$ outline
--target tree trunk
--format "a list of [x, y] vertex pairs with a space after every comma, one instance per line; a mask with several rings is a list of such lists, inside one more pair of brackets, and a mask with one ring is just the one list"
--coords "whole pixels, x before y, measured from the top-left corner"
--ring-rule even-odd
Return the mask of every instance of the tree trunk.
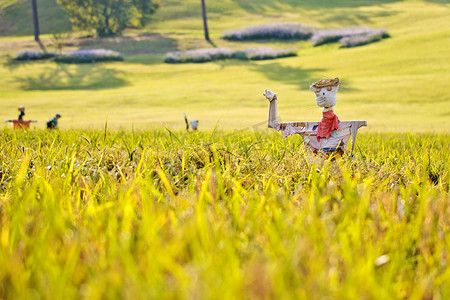
[[32, 4], [33, 18], [34, 34], [34, 38], [37, 43], [38, 43], [40, 47], [43, 52], [47, 52], [45, 47], [40, 40], [39, 36], [40, 34], [39, 27], [38, 14], [37, 9], [37, 5], [36, 1], [38, 0], [31, 0]]
[[205, 0], [201, 0], [202, 8], [202, 13], [204, 29], [205, 40], [209, 42], [211, 42], [210, 38], [209, 37], [209, 33], [207, 24], [207, 20], [206, 9]]
[[38, 0], [31, 0], [32, 4], [33, 18], [34, 34], [34, 38], [36, 42], [38, 42], [40, 41], [39, 36], [40, 32], [39, 31], [39, 25], [37, 8], [37, 4], [36, 1]]

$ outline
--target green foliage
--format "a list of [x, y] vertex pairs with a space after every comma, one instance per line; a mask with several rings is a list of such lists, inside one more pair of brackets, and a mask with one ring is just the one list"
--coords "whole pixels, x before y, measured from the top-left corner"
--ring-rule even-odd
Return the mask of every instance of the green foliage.
[[124, 58], [118, 56], [114, 57], [110, 56], [101, 56], [97, 55], [93, 56], [82, 56], [66, 55], [63, 55], [55, 57], [54, 61], [60, 63], [76, 64], [91, 63], [103, 62], [114, 61], [122, 61], [123, 59]]
[[58, 49], [59, 54], [61, 55], [62, 53], [62, 51], [65, 45], [70, 39], [71, 34], [69, 33], [64, 33], [61, 31], [54, 31], [56, 32], [52, 32], [52, 36], [51, 40], [54, 48]]
[[280, 135], [257, 132], [174, 132], [165, 130], [116, 132], [83, 130], [53, 132], [36, 130], [28, 131], [0, 130], [0, 169], [0, 298], [13, 299], [41, 298], [64, 299], [74, 298], [99, 299], [322, 299], [427, 299], [433, 297], [445, 299], [450, 296], [449, 258], [450, 252], [446, 238], [450, 233], [449, 185], [450, 168], [449, 135], [416, 134], [359, 134], [355, 158], [325, 159], [306, 153], [298, 136], [284, 140]]
[[347, 48], [360, 46], [369, 44], [375, 42], [379, 41], [384, 38], [389, 38], [390, 36], [389, 34], [384, 32], [385, 33], [373, 34], [363, 35], [351, 36], [342, 38], [339, 42], [341, 43], [342, 47], [346, 47]]
[[55, 57], [53, 61], [60, 63], [71, 63], [75, 64], [84, 63], [93, 63], [100, 62], [117, 61], [121, 61], [124, 59], [120, 53], [110, 50], [98, 49], [94, 49], [92, 50], [80, 50], [72, 52], [66, 55], [60, 55]]
[[25, 51], [20, 53], [19, 53], [15, 59], [14, 57], [14, 60], [18, 61], [22, 61], [41, 60], [48, 59], [57, 56], [57, 54], [48, 52], [34, 51]]
[[330, 29], [316, 30], [312, 37], [311, 36], [311, 41], [315, 46], [319, 46], [324, 44], [331, 43], [339, 42], [342, 46], [347, 48], [352, 47], [360, 46], [379, 41], [384, 38], [388, 38], [389, 34], [385, 30], [381, 29], [365, 28], [343, 28], [339, 29]]
[[201, 63], [229, 59], [252, 60], [264, 60], [288, 57], [296, 56], [298, 51], [291, 49], [279, 49], [275, 50], [268, 47], [257, 47], [255, 48], [251, 48], [244, 50], [232, 51], [226, 48], [209, 48], [193, 50], [182, 52], [171, 52], [166, 54], [164, 61], [167, 63]]
[[298, 40], [306, 40], [310, 38], [313, 33], [313, 29], [305, 27], [301, 24], [295, 23], [277, 23], [273, 24], [265, 24], [248, 26], [240, 29], [226, 32], [222, 37], [224, 39], [234, 41], [257, 40], [272, 39], [291, 40], [289, 39]]
[[148, 22], [150, 17], [156, 10], [159, 6], [158, 0], [58, 0], [68, 14], [73, 25], [76, 29], [83, 30], [95, 30], [98, 36], [103, 37], [118, 35], [122, 33], [127, 28], [137, 28], [142, 27]]

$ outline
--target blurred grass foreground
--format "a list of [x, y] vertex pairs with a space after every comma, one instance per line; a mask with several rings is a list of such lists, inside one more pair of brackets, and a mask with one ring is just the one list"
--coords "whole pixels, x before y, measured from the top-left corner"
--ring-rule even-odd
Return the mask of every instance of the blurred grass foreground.
[[257, 132], [173, 132], [166, 130], [113, 132], [89, 130], [50, 132], [36, 130], [20, 132], [3, 129], [0, 133], [0, 299], [320, 299], [324, 297], [331, 299], [447, 299], [450, 295], [449, 243], [450, 217], [449, 203], [450, 139], [449, 134], [359, 134], [355, 158], [321, 159], [306, 153], [298, 137], [283, 140], [280, 135]]
[[[284, 121], [318, 121], [322, 117], [309, 86], [320, 79], [339, 77], [342, 83], [335, 112], [341, 120], [366, 120], [370, 125], [365, 130], [373, 132], [387, 131], [408, 132], [450, 132], [450, 95], [445, 88], [450, 80], [449, 66], [450, 58], [450, 4], [444, 0], [379, 1], [355, 0], [300, 1], [284, 0], [239, 0], [207, 1], [210, 36], [217, 49], [205, 41], [199, 0], [166, 0], [145, 28], [126, 30], [121, 37], [99, 38], [85, 32], [71, 31], [68, 17], [55, 0], [38, 0], [42, 42], [55, 57], [49, 58], [38, 52], [40, 46], [32, 39], [31, 4], [23, 0], [10, 0], [0, 2], [0, 83], [0, 120], [11, 119], [20, 105], [27, 107], [27, 117], [38, 120], [37, 128], [44, 128], [46, 119], [58, 112], [62, 115], [60, 127], [64, 129], [104, 128], [106, 119], [110, 129], [134, 128], [143, 130], [168, 127], [174, 130], [184, 128], [183, 113], [200, 121], [200, 129], [214, 129], [219, 120], [219, 128], [225, 130], [245, 128], [267, 120], [268, 102], [260, 95], [265, 88], [276, 92], [279, 98], [279, 113]], [[223, 39], [229, 32], [242, 41]], [[61, 29], [59, 36], [55, 29]]]

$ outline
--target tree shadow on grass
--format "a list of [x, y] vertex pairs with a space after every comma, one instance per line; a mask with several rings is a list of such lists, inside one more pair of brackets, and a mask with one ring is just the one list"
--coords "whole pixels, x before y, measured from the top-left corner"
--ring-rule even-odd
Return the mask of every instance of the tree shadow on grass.
[[77, 65], [55, 64], [51, 64], [40, 74], [36, 76], [16, 77], [14, 81], [19, 82], [23, 90], [88, 90], [109, 89], [121, 87], [129, 84], [129, 82], [124, 78], [123, 73], [114, 69], [104, 67], [100, 64], [83, 64]]
[[[279, 62], [274, 62], [258, 63], [254, 61], [246, 61], [231, 59], [233, 60], [219, 61], [215, 62], [223, 68], [231, 66], [243, 66], [241, 67], [249, 66], [252, 71], [259, 72], [263, 74], [267, 79], [272, 81], [295, 86], [300, 90], [304, 91], [310, 89], [310, 85], [320, 80], [325, 79], [334, 78], [340, 74], [334, 74], [328, 73], [328, 70], [319, 68], [307, 69], [297, 68], [284, 65]], [[341, 81], [344, 80], [344, 82], [340, 88], [340, 92], [345, 92], [356, 91], [359, 89], [352, 87], [352, 81], [349, 79], [340, 77]], [[279, 59], [283, 60], [284, 58]]]
[[334, 10], [330, 11], [321, 9], [322, 10], [315, 10], [310, 12], [309, 15], [317, 19], [320, 23], [324, 24], [325, 28], [340, 26], [338, 27], [349, 26], [361, 26], [361, 23], [372, 24], [377, 26], [377, 22], [373, 19], [397, 15], [399, 12], [394, 10], [384, 11], [365, 11], [343, 10], [336, 11]]
[[316, 74], [321, 72], [323, 73], [327, 70], [323, 69], [304, 69], [287, 66], [281, 64], [277, 62], [272, 62], [267, 64], [262, 64], [252, 63], [251, 68], [254, 71], [262, 73], [267, 79], [274, 81], [278, 81], [284, 84], [288, 84], [290, 85], [297, 86], [299, 90], [308, 90], [310, 85], [321, 78], [317, 78]]
[[164, 54], [170, 51], [175, 51], [178, 47], [177, 41], [174, 39], [166, 37], [156, 33], [142, 33], [142, 34], [131, 36], [123, 36], [107, 38], [89, 38], [78, 41], [77, 45], [82, 49], [103, 48], [117, 51], [126, 56], [133, 55], [147, 55]]
[[328, 9], [339, 8], [355, 8], [363, 6], [369, 6], [378, 5], [396, 2], [399, 2], [399, 0], [380, 0], [375, 3], [371, 0], [306, 0], [302, 1], [296, 0], [246, 0], [245, 1], [239, 0], [234, 0], [232, 1], [246, 11], [252, 13], [263, 13], [267, 11], [267, 9], [273, 10], [274, 9], [282, 9], [287, 5], [293, 7], [301, 7], [309, 9], [320, 9], [324, 8]]
[[446, 5], [444, 4], [449, 4], [449, 0], [426, 0], [426, 2], [428, 2], [437, 4]]

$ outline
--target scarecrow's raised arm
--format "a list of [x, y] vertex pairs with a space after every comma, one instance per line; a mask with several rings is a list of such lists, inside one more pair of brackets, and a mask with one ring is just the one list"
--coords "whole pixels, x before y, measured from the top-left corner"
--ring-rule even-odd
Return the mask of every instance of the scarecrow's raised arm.
[[298, 122], [282, 123], [278, 123], [277, 118], [277, 95], [269, 90], [266, 89], [263, 94], [270, 103], [269, 110], [268, 127], [280, 131], [284, 131], [286, 128], [286, 126], [290, 125], [293, 127], [303, 127], [305, 126], [305, 122]]
[[268, 127], [273, 129], [280, 130], [279, 128], [279, 124], [277, 121], [277, 95], [269, 90], [265, 89], [263, 96], [270, 102], [269, 113], [268, 123]]

